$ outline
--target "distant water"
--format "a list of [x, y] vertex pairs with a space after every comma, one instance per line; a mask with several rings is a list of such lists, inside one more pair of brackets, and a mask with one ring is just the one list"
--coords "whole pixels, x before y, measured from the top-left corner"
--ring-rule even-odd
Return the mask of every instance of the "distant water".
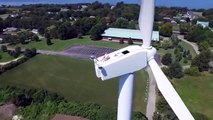
[[[14, 6], [19, 5], [17, 6], [21, 5], [26, 4], [24, 5], [35, 4], [67, 4], [71, 3], [69, 4], [74, 3], [90, 3], [95, 1], [97, 0], [0, 0], [0, 5], [12, 5]], [[104, 3], [108, 2], [114, 4], [120, 0], [98, 0], [100, 2]]]

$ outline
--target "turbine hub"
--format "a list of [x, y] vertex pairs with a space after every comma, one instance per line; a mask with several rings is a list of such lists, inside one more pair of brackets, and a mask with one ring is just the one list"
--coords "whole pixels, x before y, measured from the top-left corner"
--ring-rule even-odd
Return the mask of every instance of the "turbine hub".
[[149, 60], [154, 59], [154, 55], [155, 55], [157, 51], [156, 48], [155, 48], [151, 46], [147, 48], [143, 48], [147, 51], [147, 61], [151, 61]]

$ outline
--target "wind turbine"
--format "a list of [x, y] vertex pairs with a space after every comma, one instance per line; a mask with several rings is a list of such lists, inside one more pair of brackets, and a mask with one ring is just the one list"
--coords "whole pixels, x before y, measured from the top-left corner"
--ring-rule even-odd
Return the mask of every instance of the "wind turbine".
[[154, 16], [154, 12], [155, 0], [143, 0], [143, 4], [141, 4], [139, 19], [139, 27], [142, 34], [143, 44], [142, 46], [136, 45], [129, 46], [105, 55], [98, 58], [92, 57], [94, 61], [95, 65], [96, 76], [103, 80], [107, 80], [116, 77], [120, 76], [119, 85], [118, 109], [117, 118], [119, 120], [130, 120], [132, 111], [132, 102], [134, 82], [134, 72], [149, 67], [152, 71], [158, 88], [176, 115], [180, 120], [195, 120], [175, 90], [170, 82], [162, 71], [157, 63], [154, 58], [154, 56], [156, 53], [156, 49], [151, 46], [152, 32], [153, 28]]

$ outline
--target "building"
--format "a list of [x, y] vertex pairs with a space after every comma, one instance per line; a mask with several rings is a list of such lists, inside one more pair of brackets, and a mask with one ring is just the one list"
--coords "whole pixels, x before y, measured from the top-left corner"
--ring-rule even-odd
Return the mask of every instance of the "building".
[[9, 27], [5, 29], [3, 29], [3, 32], [14, 32], [18, 31], [18, 29], [14, 27]]
[[31, 32], [35, 34], [38, 34], [38, 32], [39, 34], [38, 29], [32, 29]]
[[197, 25], [200, 25], [204, 28], [209, 27], [209, 22], [207, 22], [197, 21]]
[[12, 34], [12, 35], [16, 34], [19, 30], [18, 28], [13, 27], [9, 27], [5, 29], [3, 29], [3, 34], [2, 32], [3, 35]]
[[70, 10], [66, 8], [65, 8], [61, 8], [60, 11], [62, 12], [66, 12]]
[[202, 17], [196, 14], [194, 13], [196, 12], [191, 11], [187, 11], [186, 15], [185, 16], [189, 18], [191, 21], [198, 18], [198, 17]]
[[[103, 40], [118, 41], [122, 39], [125, 41], [128, 41], [126, 40], [131, 39], [135, 42], [141, 42], [142, 38], [142, 32], [141, 34], [140, 30], [130, 29], [112, 28], [107, 28], [109, 29], [105, 30], [103, 34], [102, 33]], [[152, 38], [153, 41], [159, 41], [159, 31], [153, 31]]]

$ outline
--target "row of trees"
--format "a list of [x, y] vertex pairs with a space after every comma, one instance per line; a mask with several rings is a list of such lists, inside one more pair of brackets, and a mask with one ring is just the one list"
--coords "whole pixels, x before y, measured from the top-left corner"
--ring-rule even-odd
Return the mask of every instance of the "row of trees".
[[196, 26], [192, 26], [188, 29], [188, 33], [185, 36], [185, 37], [188, 41], [195, 42], [199, 45], [200, 52], [201, 51], [203, 51], [209, 49], [209, 47], [213, 47], [213, 32], [208, 28], [203, 28], [202, 26], [194, 25]]
[[17, 58], [21, 53], [21, 48], [20, 47], [16, 47], [15, 50], [8, 50], [7, 47], [8, 46], [2, 45], [0, 51], [5, 52], [6, 52], [11, 56], [15, 58]]
[[205, 71], [209, 71], [207, 70], [213, 69], [213, 65], [211, 63], [213, 60], [213, 52], [210, 51], [210, 50], [207, 50], [203, 51], [197, 56], [193, 59], [191, 64], [193, 68], [194, 67], [198, 67], [198, 68], [200, 72]]
[[[30, 49], [25, 49], [25, 51], [23, 53], [24, 56], [19, 59], [15, 61], [12, 61], [6, 64], [7, 65], [0, 66], [0, 74], [1, 74], [7, 71], [8, 70], [9, 70], [23, 63], [29, 59], [35, 56], [36, 54], [37, 56], [37, 50], [34, 48]], [[7, 47], [5, 46], [1, 46], [1, 51], [6, 52], [15, 58], [17, 58], [22, 52], [20, 47], [16, 47], [15, 50], [7, 50]]]
[[[179, 120], [171, 108], [168, 104], [166, 100], [163, 97], [160, 92], [158, 92], [159, 96], [159, 98], [157, 102], [156, 108], [156, 112], [154, 113], [153, 120]], [[209, 120], [211, 119], [206, 116], [206, 115], [199, 113], [191, 111], [191, 112], [193, 116], [196, 120]]]
[[[80, 116], [91, 119], [92, 120], [104, 120], [102, 119], [111, 120], [115, 120], [116, 118], [116, 113], [115, 109], [108, 108], [97, 104], [95, 103], [82, 103], [75, 101], [68, 101], [63, 98], [55, 93], [47, 91], [48, 90], [41, 89], [35, 90], [37, 89], [26, 89], [14, 87], [6, 86], [8, 87], [1, 87], [0, 90], [0, 95], [2, 96], [0, 99], [0, 104], [4, 104], [10, 101], [15, 104], [18, 108], [17, 112], [16, 110], [16, 114], [18, 114], [23, 115], [24, 119], [37, 119], [48, 120], [52, 118], [55, 114], [63, 114], [75, 116]], [[134, 112], [132, 118], [134, 120], [147, 120], [147, 118], [142, 113], [138, 112]]]
[[31, 41], [39, 41], [39, 37], [35, 34], [31, 32], [27, 31], [22, 31], [18, 32], [18, 33], [14, 35], [8, 34], [3, 37], [3, 41], [2, 41], [3, 43], [18, 44], [18, 43], [25, 44]]

